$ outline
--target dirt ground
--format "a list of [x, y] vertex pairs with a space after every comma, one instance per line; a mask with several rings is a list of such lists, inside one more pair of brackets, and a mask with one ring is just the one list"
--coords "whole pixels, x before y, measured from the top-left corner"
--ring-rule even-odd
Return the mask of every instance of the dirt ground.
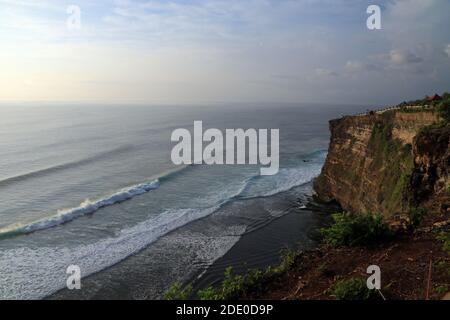
[[450, 256], [443, 250], [441, 241], [436, 240], [435, 231], [440, 230], [449, 230], [450, 225], [449, 214], [444, 213], [425, 220], [423, 226], [414, 232], [400, 232], [390, 243], [369, 247], [350, 247], [334, 248], [326, 246], [313, 250], [302, 252], [296, 260], [292, 269], [268, 282], [261, 291], [248, 293], [242, 298], [247, 299], [297, 299], [308, 300], [315, 299], [324, 300], [335, 299], [330, 290], [337, 281], [354, 277], [370, 277], [366, 272], [368, 265], [378, 265], [381, 270], [381, 290], [380, 299], [394, 300], [435, 299], [442, 299], [450, 289]]

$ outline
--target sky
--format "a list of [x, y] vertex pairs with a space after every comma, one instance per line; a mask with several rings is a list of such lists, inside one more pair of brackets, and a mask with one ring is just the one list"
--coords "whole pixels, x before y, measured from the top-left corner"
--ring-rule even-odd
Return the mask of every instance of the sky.
[[[268, 103], [276, 102], [392, 104], [450, 90], [450, 1], [446, 0], [153, 0], [41, 0], [0, 0], [0, 101], [60, 101], [69, 102], [198, 104], [221, 102]], [[373, 4], [381, 7], [381, 30], [369, 30], [366, 25], [368, 6]], [[80, 9], [80, 28], [73, 27], [73, 11], [68, 10], [73, 5]]]

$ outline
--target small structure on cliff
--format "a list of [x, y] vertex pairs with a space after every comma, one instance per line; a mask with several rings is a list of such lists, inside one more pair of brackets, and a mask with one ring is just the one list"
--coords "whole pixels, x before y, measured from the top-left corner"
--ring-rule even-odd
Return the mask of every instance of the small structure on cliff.
[[430, 102], [439, 101], [443, 100], [442, 99], [442, 97], [437, 94], [433, 94], [435, 95], [429, 97], [428, 95], [426, 98], [426, 100]]

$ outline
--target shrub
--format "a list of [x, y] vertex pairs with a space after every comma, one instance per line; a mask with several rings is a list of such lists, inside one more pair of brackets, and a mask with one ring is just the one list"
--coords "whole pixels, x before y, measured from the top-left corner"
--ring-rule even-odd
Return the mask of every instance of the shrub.
[[197, 294], [199, 299], [202, 300], [220, 300], [220, 297], [216, 289], [210, 286], [204, 289], [199, 290]]
[[330, 227], [321, 229], [321, 230], [325, 243], [335, 246], [348, 245], [346, 246], [357, 245], [361, 245], [374, 243], [385, 240], [392, 236], [392, 233], [388, 225], [382, 221], [382, 216], [369, 213], [362, 215], [353, 215], [346, 213], [337, 213], [337, 214], [332, 215], [334, 222]]
[[168, 300], [188, 300], [192, 294], [193, 289], [191, 284], [183, 288], [181, 284], [179, 282], [175, 282], [169, 289], [167, 289], [163, 295], [163, 299]]
[[299, 253], [297, 251], [293, 250], [283, 250], [281, 254], [281, 261], [279, 265], [276, 269], [277, 272], [280, 273], [287, 271], [291, 268], [295, 261]]
[[410, 218], [409, 227], [414, 230], [419, 227], [427, 213], [426, 209], [422, 208], [423, 207], [420, 207], [416, 208], [412, 208], [409, 213], [409, 220]]
[[232, 300], [240, 297], [249, 290], [260, 290], [266, 281], [277, 275], [278, 275], [287, 271], [291, 268], [299, 254], [296, 250], [283, 250], [281, 257], [281, 261], [279, 265], [275, 267], [270, 266], [263, 270], [250, 270], [244, 275], [236, 275], [234, 272], [232, 267], [228, 267], [225, 271], [224, 275], [224, 279], [221, 285], [215, 288], [211, 286], [201, 290], [199, 290], [197, 294], [200, 300]]
[[445, 261], [441, 261], [436, 264], [436, 269], [445, 273], [449, 276], [450, 276], [450, 264]]
[[224, 274], [224, 279], [221, 287], [220, 294], [225, 300], [231, 299], [235, 298], [243, 292], [244, 288], [245, 278], [240, 275], [235, 275], [232, 267], [228, 267]]
[[443, 250], [449, 254], [450, 256], [450, 232], [448, 231], [441, 231], [437, 233], [436, 238], [443, 243]]
[[447, 98], [438, 103], [436, 107], [438, 113], [446, 123], [450, 121], [450, 98]]
[[367, 300], [374, 299], [378, 297], [375, 291], [368, 289], [365, 279], [361, 278], [351, 278], [347, 280], [342, 280], [338, 282], [333, 286], [332, 290], [332, 294], [339, 300]]
[[224, 279], [220, 287], [215, 288], [213, 287], [208, 287], [198, 292], [198, 297], [202, 300], [229, 300], [236, 299], [244, 293], [246, 289], [255, 284], [256, 282], [261, 280], [264, 276], [262, 271], [253, 271], [244, 276], [234, 274], [233, 267], [228, 267], [225, 271], [224, 275]]
[[449, 289], [448, 290], [448, 286], [444, 285], [440, 285], [442, 286], [438, 286], [435, 290], [437, 294], [442, 295], [446, 294], [447, 293]]

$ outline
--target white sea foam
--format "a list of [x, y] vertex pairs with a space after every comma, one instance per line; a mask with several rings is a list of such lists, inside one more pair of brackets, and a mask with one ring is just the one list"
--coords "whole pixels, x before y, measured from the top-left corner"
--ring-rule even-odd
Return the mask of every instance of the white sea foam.
[[53, 227], [73, 220], [84, 215], [91, 214], [104, 207], [110, 206], [130, 199], [138, 195], [143, 194], [159, 187], [160, 183], [157, 179], [152, 181], [143, 183], [124, 188], [103, 198], [92, 201], [88, 199], [83, 202], [77, 207], [66, 209], [59, 209], [56, 214], [30, 223], [19, 223], [0, 228], [0, 237], [1, 235], [28, 233]]
[[[47, 296], [64, 287], [67, 278], [66, 271], [67, 266], [75, 264], [80, 266], [83, 278], [87, 276], [100, 271], [119, 262], [143, 249], [164, 235], [193, 221], [206, 217], [214, 212], [227, 202], [239, 196], [245, 197], [268, 196], [287, 190], [310, 181], [320, 173], [321, 161], [314, 161], [295, 168], [282, 169], [277, 176], [259, 177], [251, 177], [235, 188], [228, 188], [220, 192], [215, 205], [203, 208], [172, 209], [143, 221], [132, 227], [122, 230], [113, 237], [106, 238], [94, 243], [82, 245], [70, 248], [66, 247], [51, 247], [10, 249], [0, 251], [0, 299], [37, 299]], [[159, 187], [159, 181], [155, 180], [150, 182], [123, 189], [107, 197], [94, 201], [86, 201], [78, 207], [59, 211], [57, 215], [47, 219], [16, 228], [20, 232], [30, 232], [43, 229], [69, 221], [86, 214], [94, 212], [103, 207], [127, 200], [135, 196]]]
[[312, 166], [307, 169], [303, 168], [281, 169], [278, 178], [275, 182], [275, 187], [271, 190], [264, 191], [258, 196], [269, 196], [277, 194], [282, 192], [287, 191], [295, 187], [312, 181], [316, 177], [320, 174], [321, 166], [317, 165], [318, 166]]
[[246, 199], [258, 197], [266, 197], [275, 195], [289, 190], [293, 188], [310, 182], [320, 174], [326, 152], [322, 152], [315, 155], [315, 157], [309, 162], [302, 163], [300, 166], [289, 168], [284, 168], [280, 169], [278, 174], [273, 176], [258, 176], [253, 178], [248, 184], [244, 191], [241, 195], [240, 198]]
[[[160, 179], [168, 179], [173, 175], [182, 171], [187, 168], [184, 166], [162, 176], [158, 179], [124, 188], [114, 193], [102, 198], [93, 201], [88, 199], [83, 202], [78, 206], [73, 208], [57, 210], [57, 214], [34, 221], [26, 223], [20, 222], [0, 228], [0, 237], [5, 236], [21, 234], [25, 234], [46, 229], [69, 222], [84, 215], [91, 214], [102, 208], [122, 202], [160, 187]], [[233, 189], [222, 192], [217, 192], [215, 196], [220, 201], [224, 194], [230, 196], [225, 200], [230, 200], [236, 197], [244, 198], [265, 197], [274, 195], [291, 189], [295, 187], [309, 182], [319, 175], [326, 152], [317, 152], [313, 154], [312, 162], [308, 162], [298, 167], [280, 169], [278, 174], [273, 176], [255, 176], [248, 178], [238, 187], [237, 192], [233, 194]]]
[[129, 256], [141, 250], [162, 236], [192, 221], [208, 216], [219, 207], [215, 207], [200, 209], [190, 209], [168, 210], [155, 217], [144, 221], [130, 228], [122, 230], [114, 237], [104, 239], [92, 244], [83, 245], [71, 248], [63, 247], [26, 248], [14, 249], [0, 251], [0, 299], [38, 299], [47, 296], [64, 287], [67, 279], [66, 268], [73, 264], [80, 266], [82, 275], [84, 277], [104, 269], [119, 262]]
[[245, 182], [233, 191], [229, 189], [221, 192], [222, 198], [213, 206], [202, 208], [171, 209], [129, 228], [121, 230], [115, 237], [107, 238], [94, 243], [71, 248], [59, 247], [53, 248], [47, 247], [34, 249], [30, 248], [23, 248], [0, 251], [0, 299], [38, 299], [47, 296], [64, 287], [67, 278], [66, 271], [67, 266], [74, 264], [80, 266], [83, 277], [95, 273], [115, 264], [136, 253], [166, 234], [196, 220], [203, 218], [213, 213], [243, 190]]

